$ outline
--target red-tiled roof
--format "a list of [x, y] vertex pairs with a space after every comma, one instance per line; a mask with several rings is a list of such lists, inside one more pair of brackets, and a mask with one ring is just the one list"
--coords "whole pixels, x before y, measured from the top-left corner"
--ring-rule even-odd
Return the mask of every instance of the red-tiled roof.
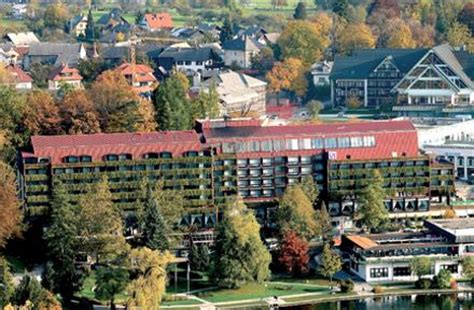
[[33, 81], [33, 80], [29, 74], [28, 74], [24, 71], [18, 66], [14, 64], [10, 64], [5, 67], [5, 68], [10, 74], [13, 79], [14, 84], [15, 83], [29, 83]]
[[[115, 69], [124, 75], [131, 75], [133, 72], [133, 68], [132, 64], [128, 63], [124, 63]], [[143, 73], [153, 73], [153, 69], [150, 67], [146, 65], [140, 64], [135, 64], [135, 72], [136, 74]]]
[[93, 161], [101, 161], [106, 154], [132, 154], [132, 158], [141, 158], [144, 154], [154, 152], [170, 152], [175, 156], [180, 156], [187, 151], [197, 151], [201, 150], [201, 144], [198, 135], [193, 131], [167, 131], [165, 132], [137, 133], [116, 133], [106, 134], [76, 135], [48, 136], [32, 136], [31, 141], [33, 149], [33, 154], [23, 153], [24, 157], [51, 157], [52, 163], [61, 163], [63, 158], [67, 156], [76, 156], [87, 155], [92, 156]]
[[170, 29], [174, 27], [171, 15], [168, 13], [159, 13], [153, 14], [149, 13], [144, 15], [144, 18], [149, 28], [153, 30], [166, 29]]
[[57, 81], [80, 81], [83, 79], [78, 70], [74, 68], [70, 68], [67, 64], [62, 64], [62, 65], [53, 70], [50, 74], [48, 79], [50, 80]]

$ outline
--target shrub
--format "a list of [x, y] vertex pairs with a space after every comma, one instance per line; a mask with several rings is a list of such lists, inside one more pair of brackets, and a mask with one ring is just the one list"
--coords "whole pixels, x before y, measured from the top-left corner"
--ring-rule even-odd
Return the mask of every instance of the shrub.
[[429, 279], [421, 279], [417, 281], [416, 280], [415, 287], [418, 289], [428, 289], [432, 287], [432, 281]]
[[348, 279], [348, 280], [341, 281], [340, 280], [339, 285], [341, 289], [341, 293], [349, 293], [353, 292], [354, 288], [354, 282], [352, 280]]
[[450, 283], [450, 288], [453, 289], [458, 289], [458, 284], [456, 280], [454, 279], [452, 279]]
[[436, 281], [435, 280], [436, 287], [442, 289], [446, 289], [450, 288], [450, 284], [452, 277], [450, 272], [448, 271], [450, 270], [442, 269], [441, 269], [435, 279]]
[[386, 290], [383, 287], [379, 286], [375, 286], [373, 289], [373, 293], [378, 294], [380, 294], [384, 292]]

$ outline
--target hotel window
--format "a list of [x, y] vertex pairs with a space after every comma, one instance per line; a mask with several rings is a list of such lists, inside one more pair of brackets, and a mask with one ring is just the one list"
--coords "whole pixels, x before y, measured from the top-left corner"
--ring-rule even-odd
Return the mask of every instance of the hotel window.
[[80, 159], [76, 156], [68, 156], [64, 158], [64, 162], [69, 163], [77, 163], [79, 160]]
[[315, 149], [320, 149], [324, 148], [323, 141], [322, 139], [313, 139], [311, 140], [312, 146], [312, 148]]
[[228, 143], [223, 143], [222, 146], [222, 151], [225, 153], [234, 153], [235, 146], [234, 143], [230, 142]]
[[310, 167], [302, 167], [301, 170], [301, 174], [305, 174], [306, 175], [311, 174], [312, 170]]
[[119, 154], [118, 156], [118, 160], [122, 161], [126, 160], [130, 160], [132, 159], [132, 155], [130, 154]]
[[273, 169], [270, 169], [266, 168], [268, 169], [263, 169], [263, 175], [265, 176], [269, 176], [273, 175]]
[[255, 167], [260, 165], [260, 159], [250, 159], [249, 162], [250, 166]]
[[290, 165], [294, 165], [298, 164], [299, 160], [298, 157], [288, 157], [288, 164]]
[[263, 186], [272, 186], [273, 184], [273, 180], [271, 179], [263, 179]]
[[351, 137], [351, 146], [354, 147], [362, 147], [363, 145], [363, 138], [361, 137]]
[[300, 144], [299, 148], [304, 150], [308, 150], [311, 149], [311, 139], [302, 139], [300, 140]]
[[238, 159], [237, 162], [238, 166], [241, 167], [246, 167], [247, 165], [247, 159]]
[[339, 149], [340, 148], [349, 148], [350, 146], [350, 139], [346, 137], [342, 138], [338, 138], [337, 140]]
[[375, 137], [373, 136], [367, 136], [363, 137], [363, 143], [364, 147], [370, 147], [375, 146]]
[[161, 152], [160, 154], [160, 158], [172, 158], [172, 154], [169, 152]]
[[388, 277], [388, 268], [386, 267], [382, 267], [384, 268], [371, 268], [370, 271], [370, 277], [373, 278], [384, 278]]
[[285, 150], [285, 140], [274, 140], [273, 143], [273, 150], [276, 151], [280, 151]]
[[253, 152], [257, 152], [260, 151], [260, 143], [257, 141], [251, 141], [249, 144], [249, 151]]
[[273, 159], [271, 158], [263, 158], [262, 161], [263, 166], [268, 166], [272, 165], [273, 161]]
[[235, 152], [243, 152], [248, 151], [248, 144], [244, 142], [237, 142], [234, 144], [234, 148]]
[[287, 149], [294, 150], [298, 150], [299, 148], [298, 143], [298, 139], [290, 139], [292, 140], [288, 140], [287, 143], [289, 143], [289, 148]]
[[260, 143], [261, 147], [261, 151], [264, 151], [269, 152], [273, 150], [273, 144], [271, 140], [267, 140], [269, 141], [261, 141]]
[[409, 266], [405, 266], [403, 267], [394, 267], [393, 270], [393, 275], [396, 276], [410, 276], [411, 274], [411, 270]]
[[159, 158], [159, 154], [157, 153], [147, 153], [142, 156], [146, 159], [154, 159]]
[[325, 140], [324, 138], [324, 142], [325, 148], [337, 148], [337, 142], [336, 138], [326, 138]]
[[250, 181], [250, 185], [253, 187], [256, 187], [261, 186], [261, 180], [259, 179], [255, 179]]

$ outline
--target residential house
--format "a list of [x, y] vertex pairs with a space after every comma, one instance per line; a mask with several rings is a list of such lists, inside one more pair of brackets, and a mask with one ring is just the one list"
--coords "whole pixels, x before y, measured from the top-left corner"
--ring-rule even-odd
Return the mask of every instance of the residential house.
[[9, 83], [15, 87], [15, 89], [20, 90], [31, 90], [32, 88], [32, 84], [33, 80], [30, 75], [21, 69], [18, 65], [11, 63], [6, 66], [5, 69], [9, 74], [10, 76]]
[[147, 30], [148, 31], [153, 32], [157, 31], [170, 30], [173, 28], [173, 21], [171, 16], [169, 13], [163, 12], [165, 13], [153, 13], [155, 14], [149, 13], [145, 14], [141, 22], [140, 21], [140, 26]]
[[29, 45], [40, 43], [40, 41], [36, 35], [32, 32], [21, 32], [17, 33], [8, 33], [4, 36], [4, 40], [18, 47], [27, 46], [31, 46]]
[[11, 43], [4, 43], [0, 44], [0, 63], [7, 63], [5, 64], [17, 63], [21, 55]]
[[153, 73], [153, 69], [147, 65], [141, 64], [136, 64], [124, 63], [115, 69], [115, 70], [125, 77], [128, 82], [134, 89], [138, 93], [143, 97], [150, 98], [153, 90], [155, 89], [157, 81]]
[[313, 78], [313, 82], [315, 86], [323, 86], [330, 85], [330, 81], [329, 77], [333, 66], [333, 62], [329, 61], [321, 61], [323, 62], [318, 62], [313, 64], [311, 67], [311, 74]]
[[15, 19], [23, 19], [27, 13], [28, 9], [28, 5], [26, 4], [16, 3], [11, 6], [11, 13], [10, 11], [11, 16]]
[[241, 68], [251, 68], [251, 60], [253, 56], [257, 55], [264, 46], [253, 38], [248, 36], [242, 36], [235, 39], [223, 42], [224, 58], [224, 62], [226, 66], [237, 66]]
[[101, 28], [105, 28], [110, 26], [114, 26], [118, 24], [130, 24], [122, 15], [122, 10], [118, 8], [114, 8], [108, 13], [103, 14], [98, 20], [97, 19], [96, 25]]
[[222, 60], [212, 47], [194, 48], [189, 48], [171, 47], [164, 50], [159, 56], [157, 60], [158, 66], [162, 67], [169, 72], [174, 68], [184, 72], [188, 75], [192, 75], [196, 72], [203, 74], [210, 71], [221, 68], [222, 66]]
[[65, 63], [54, 69], [50, 74], [48, 78], [48, 89], [52, 91], [56, 91], [60, 89], [64, 85], [70, 85], [73, 89], [78, 89], [82, 87], [82, 79], [83, 79], [78, 70], [74, 68], [70, 68], [67, 63]]
[[348, 97], [355, 97], [365, 106], [395, 105], [392, 109], [402, 114], [412, 112], [430, 115], [450, 107], [468, 107], [474, 103], [474, 56], [464, 51], [454, 51], [449, 45], [445, 44], [433, 48], [407, 49], [373, 49], [359, 50], [349, 56], [336, 56], [333, 69], [330, 76], [332, 101], [334, 105], [344, 105]]
[[68, 27], [69, 33], [75, 36], [76, 37], [85, 37], [87, 25], [88, 23], [88, 19], [87, 15], [77, 15], [72, 18], [69, 22]]
[[244, 117], [248, 116], [255, 117], [259, 117], [264, 115], [266, 111], [266, 89], [267, 83], [260, 80], [244, 74], [232, 71], [225, 72], [219, 72], [213, 77], [205, 81], [200, 85], [196, 83], [193, 85], [194, 89], [215, 87], [219, 95], [221, 115], [225, 116], [240, 117]]
[[70, 67], [77, 67], [80, 61], [87, 59], [87, 53], [83, 43], [52, 43], [46, 42], [44, 43], [37, 43], [30, 46], [28, 54], [23, 58], [23, 68], [28, 71], [30, 69], [31, 65], [37, 63], [47, 65], [53, 65], [58, 67], [62, 64], [66, 64]]

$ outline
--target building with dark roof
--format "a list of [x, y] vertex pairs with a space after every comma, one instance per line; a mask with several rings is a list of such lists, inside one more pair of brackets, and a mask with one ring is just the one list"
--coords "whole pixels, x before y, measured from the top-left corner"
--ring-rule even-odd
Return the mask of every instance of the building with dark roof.
[[426, 111], [426, 107], [431, 111], [449, 106], [463, 107], [472, 105], [474, 101], [473, 64], [474, 56], [463, 52], [455, 52], [449, 45], [445, 44], [429, 49], [380, 49], [360, 50], [349, 56], [336, 56], [333, 69], [330, 77], [331, 85], [332, 101], [334, 105], [344, 105], [349, 98], [354, 97], [358, 99], [363, 106], [370, 106], [395, 105], [394, 110], [399, 111]]
[[23, 68], [28, 71], [30, 69], [31, 65], [37, 63], [45, 65], [52, 65], [58, 67], [62, 64], [66, 64], [71, 67], [77, 67], [80, 61], [87, 59], [87, 53], [83, 43], [54, 43], [47, 42], [43, 43], [37, 43], [30, 45], [28, 53], [23, 58]]
[[357, 191], [370, 182], [373, 170], [379, 170], [384, 178], [387, 195], [385, 203], [391, 214], [407, 216], [429, 211], [435, 197], [450, 196], [454, 191], [452, 165], [440, 165], [418, 151], [416, 130], [409, 121], [386, 121], [317, 125], [264, 126], [256, 119], [198, 121], [195, 131], [54, 136], [33, 136], [30, 149], [21, 152], [19, 168], [21, 194], [31, 215], [38, 215], [48, 208], [55, 181], [61, 180], [71, 194], [80, 194], [103, 175], [107, 176], [111, 185], [114, 202], [124, 210], [132, 212], [136, 206], [138, 191], [141, 181], [145, 178], [155, 181], [160, 180], [164, 182], [165, 189], [182, 191], [186, 199], [188, 216], [183, 219], [183, 224], [210, 225], [215, 221], [215, 207], [224, 204], [227, 196], [238, 195], [257, 208], [259, 216], [266, 225], [273, 209], [261, 203], [274, 204], [275, 200], [282, 195], [287, 186], [300, 182], [304, 177], [309, 176], [314, 179], [329, 207], [329, 212], [336, 222], [338, 218], [351, 218], [356, 206], [354, 196]]
[[224, 53], [224, 62], [226, 66], [232, 66], [236, 65], [242, 68], [250, 68], [251, 64], [251, 60], [253, 56], [257, 55], [264, 46], [263, 44], [262, 44], [252, 37], [244, 35], [232, 40], [225, 41], [222, 46]]
[[203, 73], [221, 68], [223, 65], [221, 58], [213, 48], [209, 47], [192, 48], [174, 47], [169, 47], [162, 52], [157, 59], [157, 65], [165, 69], [168, 73], [174, 68], [184, 72], [189, 75], [192, 75], [196, 72]]

